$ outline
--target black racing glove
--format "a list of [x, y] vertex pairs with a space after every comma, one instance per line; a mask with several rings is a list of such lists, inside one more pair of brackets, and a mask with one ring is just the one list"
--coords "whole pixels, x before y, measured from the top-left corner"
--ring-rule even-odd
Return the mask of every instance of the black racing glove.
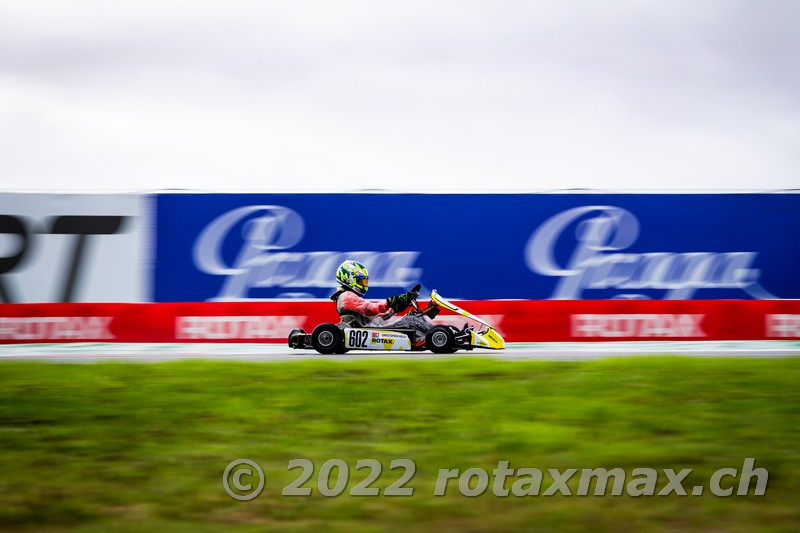
[[395, 296], [388, 298], [387, 301], [388, 306], [392, 309], [397, 313], [402, 312], [410, 306], [412, 301], [416, 299], [418, 295], [417, 291], [412, 290], [408, 292]]

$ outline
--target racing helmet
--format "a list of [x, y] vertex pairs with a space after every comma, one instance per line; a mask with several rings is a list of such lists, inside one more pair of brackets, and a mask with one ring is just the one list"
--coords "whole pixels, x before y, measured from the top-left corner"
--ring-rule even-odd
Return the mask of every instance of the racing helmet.
[[345, 260], [338, 268], [336, 274], [336, 279], [339, 284], [346, 288], [350, 289], [362, 297], [367, 292], [369, 276], [366, 266], [357, 261], [349, 260]]

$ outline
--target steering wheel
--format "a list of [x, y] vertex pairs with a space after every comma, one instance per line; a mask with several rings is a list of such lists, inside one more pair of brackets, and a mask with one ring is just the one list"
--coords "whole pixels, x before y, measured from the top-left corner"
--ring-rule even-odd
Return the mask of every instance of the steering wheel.
[[[410, 302], [410, 306], [413, 307], [416, 311], [420, 311], [420, 309], [416, 298], [415, 298]], [[417, 293], [418, 296], [419, 291], [421, 288], [421, 284], [417, 284], [412, 288], [411, 292]]]

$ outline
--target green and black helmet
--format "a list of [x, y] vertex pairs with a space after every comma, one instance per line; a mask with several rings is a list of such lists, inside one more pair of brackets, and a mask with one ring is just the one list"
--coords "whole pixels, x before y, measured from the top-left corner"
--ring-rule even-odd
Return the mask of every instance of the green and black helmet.
[[336, 278], [339, 284], [346, 288], [350, 289], [362, 297], [367, 292], [368, 288], [369, 275], [366, 266], [357, 261], [349, 260], [345, 260], [338, 268], [336, 274]]

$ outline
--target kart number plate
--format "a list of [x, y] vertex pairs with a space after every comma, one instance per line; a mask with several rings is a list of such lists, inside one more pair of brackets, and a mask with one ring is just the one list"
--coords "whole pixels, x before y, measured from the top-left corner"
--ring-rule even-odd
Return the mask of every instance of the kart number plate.
[[366, 330], [360, 330], [352, 329], [348, 331], [347, 340], [346, 344], [348, 348], [365, 348], [369, 346], [371, 339], [370, 332]]
[[349, 349], [392, 350], [411, 350], [410, 338], [405, 334], [389, 330], [345, 329], [345, 346]]

